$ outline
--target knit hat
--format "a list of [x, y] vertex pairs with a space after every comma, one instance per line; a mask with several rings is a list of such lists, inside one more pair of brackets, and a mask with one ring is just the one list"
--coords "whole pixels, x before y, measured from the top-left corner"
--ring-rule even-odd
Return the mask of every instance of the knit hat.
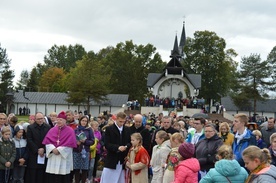
[[184, 142], [184, 143], [180, 145], [178, 151], [183, 158], [184, 159], [188, 159], [192, 157], [193, 157], [195, 151], [195, 147], [194, 145], [190, 143]]
[[14, 129], [14, 135], [16, 135], [20, 130], [24, 130], [23, 126], [21, 125], [16, 125], [16, 127]]
[[62, 111], [58, 114], [57, 118], [61, 118], [67, 120], [67, 117], [65, 112], [63, 111]]

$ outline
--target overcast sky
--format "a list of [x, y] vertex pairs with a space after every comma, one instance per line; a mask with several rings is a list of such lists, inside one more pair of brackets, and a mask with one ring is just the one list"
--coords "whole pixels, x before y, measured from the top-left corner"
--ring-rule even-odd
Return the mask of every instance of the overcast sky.
[[251, 52], [261, 54], [262, 59], [265, 59], [274, 46], [276, 46], [276, 0], [240, 0], [242, 1], [204, 0], [187, 1], [181, 0], [141, 0], [137, 1], [123, 0], [19, 0], [2, 0], [0, 3], [0, 39], [1, 47], [6, 49], [9, 59], [11, 59], [11, 67], [15, 72], [15, 83], [19, 78], [20, 74], [23, 69], [31, 70], [38, 62], [42, 62], [44, 56], [53, 45], [70, 45], [81, 44], [88, 51], [92, 50], [96, 52], [110, 45], [114, 47], [117, 43], [132, 39], [135, 44], [153, 44], [161, 55], [163, 60], [169, 60], [170, 52], [172, 48], [176, 33], [179, 39], [182, 30], [183, 20], [185, 19], [186, 36], [193, 37], [194, 31], [213, 31], [226, 40], [227, 48], [232, 48], [240, 55], [236, 59], [238, 62], [242, 56], [249, 56]]

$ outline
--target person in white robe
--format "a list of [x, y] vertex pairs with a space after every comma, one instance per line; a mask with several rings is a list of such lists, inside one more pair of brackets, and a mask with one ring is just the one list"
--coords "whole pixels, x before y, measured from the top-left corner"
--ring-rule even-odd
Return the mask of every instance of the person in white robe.
[[49, 130], [42, 143], [46, 145], [46, 156], [48, 160], [46, 168], [46, 172], [48, 175], [48, 182], [50, 183], [57, 182], [62, 183], [66, 183], [70, 182], [70, 173], [73, 169], [73, 148], [78, 146], [77, 145], [76, 139], [74, 131], [66, 125], [66, 115], [64, 111], [63, 111], [58, 114], [57, 121], [56, 126], [55, 126]]

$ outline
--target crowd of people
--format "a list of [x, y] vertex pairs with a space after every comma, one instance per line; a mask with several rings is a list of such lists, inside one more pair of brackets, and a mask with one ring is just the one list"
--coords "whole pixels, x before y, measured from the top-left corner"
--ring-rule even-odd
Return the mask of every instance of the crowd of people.
[[158, 106], [163, 105], [164, 108], [172, 108], [183, 109], [183, 106], [185, 106], [188, 108], [198, 108], [200, 109], [205, 108], [205, 100], [204, 98], [192, 97], [183, 98], [182, 95], [177, 98], [171, 97], [166, 97], [162, 98], [157, 95], [153, 95], [149, 97], [146, 97], [144, 102], [145, 104], [145, 106], [151, 106], [151, 107], [155, 106], [160, 107]]
[[[156, 183], [178, 183], [241, 182], [276, 182], [276, 137], [275, 118], [271, 117], [256, 129], [247, 128], [249, 119], [247, 115], [240, 113], [235, 115], [232, 123], [217, 121], [209, 121], [203, 118], [185, 118], [172, 113], [168, 116], [150, 114], [146, 115], [139, 114], [127, 116], [123, 111], [116, 114], [105, 113], [95, 117], [84, 115], [75, 111], [68, 110], [57, 113], [53, 112], [47, 116], [39, 112], [34, 115], [29, 115], [29, 122], [19, 121], [14, 114], [7, 115], [0, 112], [0, 182], [50, 183], [81, 183], [95, 182], [108, 183], [143, 183], [147, 182]], [[103, 169], [99, 177], [97, 171], [103, 164]]]

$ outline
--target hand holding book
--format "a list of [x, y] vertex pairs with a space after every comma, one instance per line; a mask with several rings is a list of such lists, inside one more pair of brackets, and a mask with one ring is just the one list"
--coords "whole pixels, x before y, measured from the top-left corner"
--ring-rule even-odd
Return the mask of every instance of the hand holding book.
[[79, 133], [77, 136], [76, 134], [77, 141], [85, 141], [87, 138], [84, 132]]

